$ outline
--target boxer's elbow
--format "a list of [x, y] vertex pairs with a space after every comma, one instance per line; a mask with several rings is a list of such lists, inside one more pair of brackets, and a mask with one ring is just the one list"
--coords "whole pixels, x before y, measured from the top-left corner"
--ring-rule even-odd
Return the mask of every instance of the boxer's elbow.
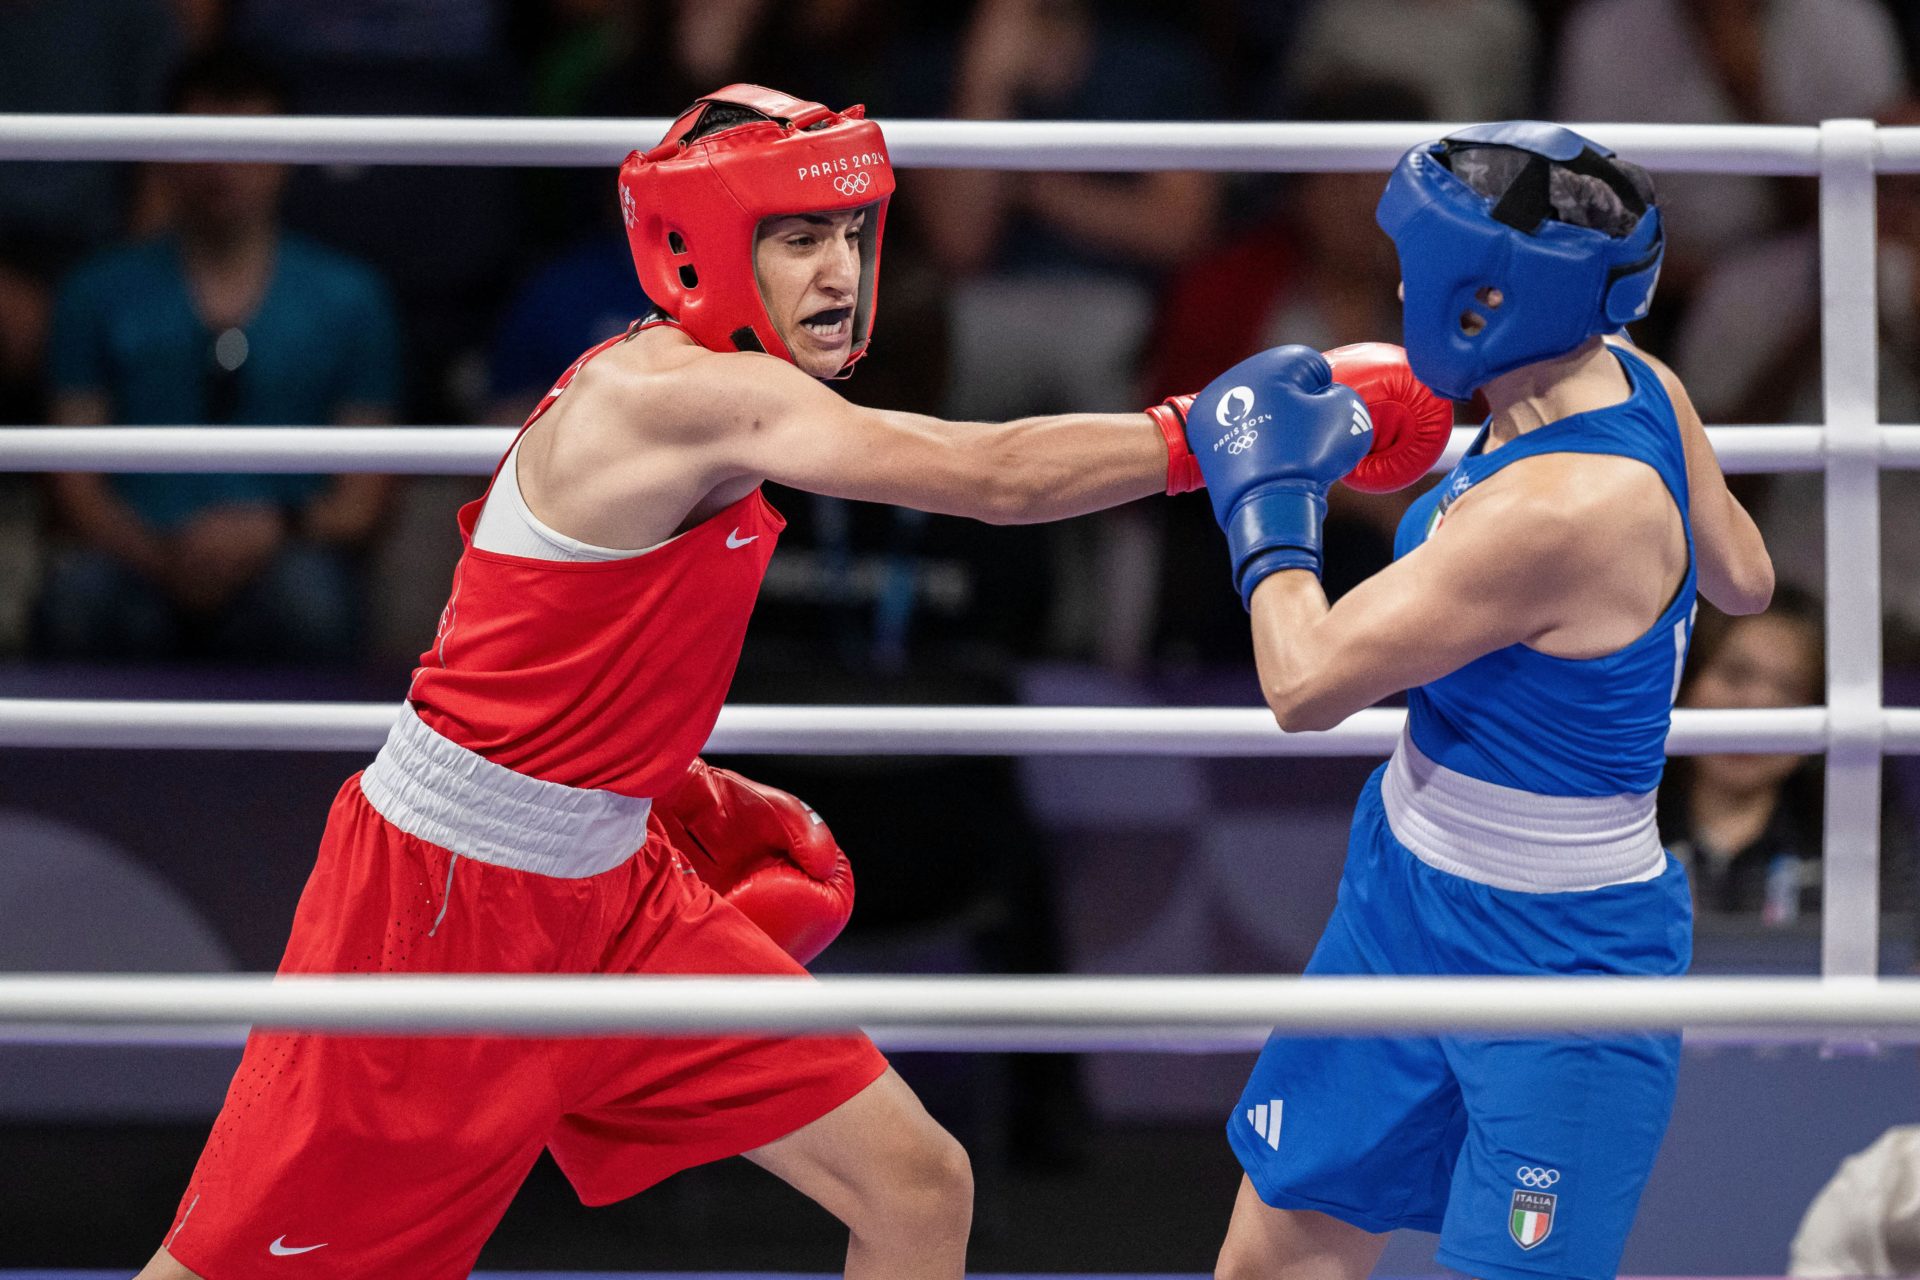
[[1753, 556], [1725, 567], [1722, 571], [1714, 575], [1711, 584], [1703, 583], [1702, 593], [1715, 608], [1728, 615], [1739, 616], [1761, 613], [1769, 607], [1776, 584], [1775, 570], [1769, 555], [1762, 548]]
[[1326, 731], [1335, 728], [1346, 718], [1345, 713], [1338, 708], [1309, 701], [1278, 703], [1270, 698], [1269, 705], [1280, 728], [1289, 733]]
[[1347, 712], [1316, 677], [1312, 668], [1301, 667], [1263, 682], [1263, 692], [1268, 706], [1280, 728], [1289, 733], [1327, 730], [1336, 726], [1345, 719]]

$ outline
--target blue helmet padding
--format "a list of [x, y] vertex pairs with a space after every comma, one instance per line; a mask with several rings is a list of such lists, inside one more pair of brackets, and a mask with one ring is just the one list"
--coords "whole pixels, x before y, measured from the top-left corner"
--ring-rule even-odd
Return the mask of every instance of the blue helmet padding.
[[[1589, 149], [1606, 158], [1613, 154], [1562, 126], [1534, 120], [1478, 125], [1408, 151], [1391, 177], [1376, 212], [1377, 222], [1396, 243], [1405, 291], [1404, 341], [1414, 373], [1444, 397], [1466, 399], [1490, 379], [1530, 363], [1568, 352], [1595, 334], [1612, 332], [1648, 313], [1665, 245], [1658, 209], [1648, 208], [1629, 235], [1618, 238], [1549, 218], [1527, 232], [1493, 218], [1494, 199], [1479, 194], [1449, 170], [1442, 157], [1450, 146], [1510, 146], [1565, 164]], [[1490, 308], [1475, 295], [1489, 287], [1500, 291], [1501, 305]], [[1471, 336], [1460, 325], [1467, 312], [1481, 317], [1483, 328]]]
[[1601, 156], [1611, 158], [1615, 153], [1596, 144], [1574, 131], [1552, 122], [1517, 120], [1475, 125], [1448, 135], [1444, 142], [1456, 145], [1501, 145], [1527, 151], [1564, 163], [1577, 158], [1583, 150], [1591, 149]]

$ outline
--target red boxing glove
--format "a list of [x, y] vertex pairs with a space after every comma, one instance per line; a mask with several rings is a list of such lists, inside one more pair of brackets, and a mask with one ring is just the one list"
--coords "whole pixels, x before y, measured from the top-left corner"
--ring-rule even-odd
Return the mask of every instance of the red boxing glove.
[[653, 805], [653, 812], [670, 840], [707, 884], [742, 912], [795, 960], [806, 965], [844, 929], [853, 906], [854, 884], [849, 861], [818, 814], [794, 796], [694, 758], [683, 781]]
[[1404, 488], [1426, 475], [1440, 458], [1451, 438], [1453, 407], [1414, 376], [1402, 347], [1384, 343], [1362, 343], [1343, 346], [1325, 353], [1335, 380], [1358, 392], [1366, 404], [1375, 429], [1372, 449], [1343, 481], [1351, 488], [1368, 493], [1384, 493]]
[[1176, 495], [1202, 488], [1205, 482], [1187, 439], [1185, 429], [1186, 416], [1194, 400], [1195, 395], [1179, 395], [1144, 410], [1161, 431], [1168, 447], [1167, 495]]

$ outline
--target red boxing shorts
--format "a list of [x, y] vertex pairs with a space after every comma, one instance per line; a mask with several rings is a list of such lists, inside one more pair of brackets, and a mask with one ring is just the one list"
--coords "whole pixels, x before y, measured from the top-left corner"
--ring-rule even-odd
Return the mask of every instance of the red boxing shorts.
[[[585, 1204], [604, 1204], [635, 1194], [681, 1169], [748, 1151], [795, 1131], [854, 1097], [883, 1073], [887, 1062], [865, 1037], [689, 1038], [350, 1037], [254, 1033], [164, 1244], [179, 1262], [208, 1280], [398, 1277], [437, 1280], [468, 1276], [480, 1249], [543, 1147], [549, 1148]], [[698, 879], [657, 833], [637, 854], [594, 874], [570, 879], [463, 857], [397, 827], [372, 806], [357, 775], [339, 792], [294, 924], [280, 973], [394, 973], [803, 974], [804, 970]]]

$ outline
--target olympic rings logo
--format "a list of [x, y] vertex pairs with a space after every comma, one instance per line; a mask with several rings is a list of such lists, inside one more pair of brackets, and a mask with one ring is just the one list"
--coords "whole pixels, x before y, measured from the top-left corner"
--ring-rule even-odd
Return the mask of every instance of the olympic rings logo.
[[1227, 447], [1230, 454], [1240, 454], [1252, 446], [1257, 439], [1258, 432], [1250, 430], [1230, 442]]
[[871, 184], [871, 176], [869, 172], [863, 171], [851, 176], [841, 176], [834, 179], [835, 189], [844, 197], [866, 192]]
[[1561, 1179], [1560, 1171], [1553, 1169], [1521, 1166], [1516, 1172], [1516, 1177], [1524, 1186], [1538, 1188], [1552, 1187]]

